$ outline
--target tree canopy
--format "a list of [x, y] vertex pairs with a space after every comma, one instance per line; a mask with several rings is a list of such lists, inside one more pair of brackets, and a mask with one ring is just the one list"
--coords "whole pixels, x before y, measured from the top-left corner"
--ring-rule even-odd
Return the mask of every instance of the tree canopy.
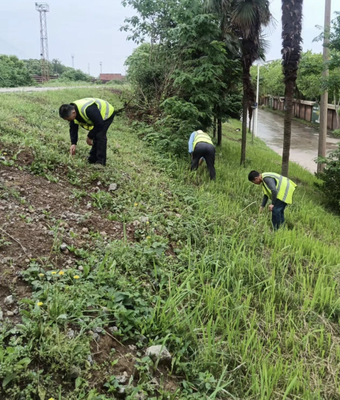
[[150, 43], [142, 43], [127, 60], [128, 78], [134, 88], [136, 113], [146, 122], [156, 122], [156, 126], [162, 126], [162, 131], [157, 135], [152, 134], [152, 139], [157, 140], [168, 148], [172, 148], [176, 152], [182, 152], [185, 147], [183, 142], [193, 130], [210, 128], [214, 118], [240, 117], [241, 101], [239, 84], [241, 77], [241, 65], [239, 59], [229, 52], [223, 40], [217, 15], [206, 10], [201, 0], [176, 0], [158, 1], [150, 0], [141, 2], [137, 0], [127, 0], [123, 3], [132, 6], [139, 15], [126, 20], [123, 30], [131, 32], [130, 38], [140, 44], [150, 38]]
[[23, 61], [21, 61], [15, 56], [0, 55], [0, 87], [8, 87], [27, 86], [31, 85], [35, 82], [31, 77], [29, 71], [27, 70]]

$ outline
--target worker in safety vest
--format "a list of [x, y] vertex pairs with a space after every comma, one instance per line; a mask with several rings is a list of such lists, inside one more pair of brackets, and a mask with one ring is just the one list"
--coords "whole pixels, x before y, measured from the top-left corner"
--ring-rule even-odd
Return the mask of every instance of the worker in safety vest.
[[205, 160], [209, 171], [211, 180], [215, 180], [216, 173], [214, 165], [215, 161], [215, 148], [209, 135], [201, 130], [197, 130], [192, 133], [189, 139], [188, 145], [191, 156], [191, 170], [196, 170], [201, 163]]
[[88, 163], [106, 165], [107, 137], [107, 131], [114, 118], [114, 107], [106, 101], [98, 98], [86, 98], [77, 100], [69, 104], [63, 104], [59, 109], [59, 114], [61, 118], [70, 122], [70, 138], [71, 140], [70, 155], [74, 156], [76, 152], [76, 147], [78, 139], [78, 128], [80, 126], [89, 131], [86, 141], [88, 145], [92, 146], [88, 159]]
[[264, 193], [262, 203], [259, 210], [262, 211], [267, 203], [269, 197], [273, 203], [269, 205], [269, 209], [272, 213], [272, 222], [274, 230], [277, 230], [284, 222], [284, 211], [287, 205], [292, 203], [293, 194], [297, 185], [288, 178], [276, 173], [268, 172], [260, 174], [259, 172], [252, 170], [248, 176], [249, 181], [257, 185], [261, 185]]

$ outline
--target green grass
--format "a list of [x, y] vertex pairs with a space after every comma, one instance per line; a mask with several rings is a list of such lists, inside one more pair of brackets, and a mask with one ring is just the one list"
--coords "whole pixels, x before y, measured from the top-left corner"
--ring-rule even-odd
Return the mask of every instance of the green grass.
[[[103, 171], [95, 171], [84, 162], [88, 151], [84, 135], [80, 139], [77, 158], [69, 159], [67, 126], [57, 115], [58, 105], [81, 97], [94, 96], [105, 98], [118, 107], [119, 101], [103, 88], [41, 93], [3, 94], [0, 115], [1, 144], [5, 147], [32, 148], [36, 156], [31, 171], [48, 178], [66, 175], [80, 197], [93, 181], [99, 179], [106, 184], [116, 182], [120, 188], [113, 196], [104, 192], [92, 196], [93, 204], [107, 213], [107, 218], [128, 224], [146, 215], [149, 223], [138, 224], [134, 240], [117, 240], [104, 247], [101, 238], [95, 235], [81, 255], [84, 270], [79, 281], [72, 278], [77, 272], [72, 270], [63, 276], [53, 276], [50, 272], [55, 266], [33, 261], [23, 277], [33, 286], [32, 299], [22, 302], [23, 323], [16, 327], [1, 325], [0, 342], [4, 347], [0, 369], [0, 378], [13, 377], [2, 390], [7, 399], [39, 399], [38, 388], [50, 398], [76, 399], [113, 398], [107, 393], [99, 394], [92, 381], [93, 367], [85, 363], [89, 352], [89, 330], [97, 326], [117, 325], [119, 341], [133, 341], [141, 350], [147, 344], [165, 344], [173, 355], [172, 374], [177, 377], [178, 389], [174, 394], [150, 390], [151, 374], [147, 366], [135, 386], [149, 394], [147, 398], [174, 399], [340, 399], [340, 385], [338, 366], [340, 361], [339, 318], [340, 314], [339, 265], [340, 224], [337, 216], [326, 211], [322, 195], [315, 186], [316, 178], [298, 165], [290, 164], [290, 178], [298, 184], [293, 203], [285, 212], [288, 227], [273, 233], [268, 212], [258, 213], [262, 195], [260, 188], [247, 182], [249, 170], [280, 172], [280, 157], [270, 150], [258, 139], [247, 147], [247, 168], [240, 167], [240, 133], [234, 130], [241, 125], [234, 120], [224, 125], [223, 147], [216, 150], [217, 181], [211, 183], [203, 167], [195, 173], [188, 172], [188, 161], [161, 154], [138, 138], [138, 133], [122, 117], [115, 120], [109, 132], [108, 167]], [[74, 382], [67, 371], [74, 366], [81, 368], [82, 373]], [[69, 326], [76, 327], [78, 335], [71, 340], [66, 339]], [[133, 384], [128, 390], [128, 399], [134, 399]], [[107, 386], [113, 390], [114, 381], [107, 376]], [[149, 362], [145, 360], [138, 364], [140, 369]], [[23, 391], [20, 380], [27, 384]]]

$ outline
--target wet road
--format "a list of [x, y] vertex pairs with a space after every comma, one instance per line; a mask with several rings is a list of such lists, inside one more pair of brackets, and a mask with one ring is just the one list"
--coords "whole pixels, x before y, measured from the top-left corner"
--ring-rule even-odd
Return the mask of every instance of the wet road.
[[[291, 148], [290, 153], [290, 160], [299, 164], [303, 167], [311, 172], [316, 172], [317, 164], [313, 161], [317, 157], [318, 147], [318, 131], [311, 127], [306, 126], [300, 123], [293, 121], [292, 126]], [[283, 136], [283, 127], [284, 121], [283, 116], [274, 114], [270, 112], [259, 109], [258, 118], [258, 132], [257, 136], [264, 141], [269, 147], [282, 156]], [[326, 149], [327, 153], [337, 148], [337, 143], [340, 142], [340, 139], [331, 138], [327, 135], [327, 145]]]

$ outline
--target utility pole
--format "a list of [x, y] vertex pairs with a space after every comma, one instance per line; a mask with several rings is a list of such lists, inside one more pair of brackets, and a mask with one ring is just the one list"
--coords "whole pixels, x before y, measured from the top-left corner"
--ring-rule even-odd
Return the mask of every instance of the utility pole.
[[88, 75], [90, 75], [90, 63], [88, 63]]
[[252, 145], [255, 137], [257, 136], [258, 116], [259, 98], [259, 87], [260, 69], [260, 64], [258, 61], [257, 68], [257, 80], [256, 99], [256, 106], [253, 124], [254, 124], [253, 130], [252, 133]]
[[71, 54], [72, 62], [72, 67], [74, 70], [74, 54]]
[[100, 75], [102, 72], [102, 62], [100, 62]]
[[35, 9], [39, 12], [40, 16], [40, 44], [41, 54], [40, 52], [41, 60], [41, 77], [43, 82], [49, 80], [49, 67], [48, 46], [47, 29], [46, 12], [49, 12], [49, 5], [46, 3], [35, 3]]
[[[327, 131], [328, 109], [328, 90], [325, 90], [321, 96], [320, 109], [320, 119], [319, 134], [318, 153], [318, 157], [326, 157], [326, 145]], [[328, 80], [327, 79], [329, 75], [329, 70], [327, 64], [330, 58], [328, 45], [329, 43], [329, 39], [331, 19], [331, 0], [325, 0], [325, 7], [324, 30], [323, 57], [324, 65], [324, 69], [322, 75], [324, 80]], [[325, 164], [321, 163], [317, 163], [317, 172], [320, 173], [324, 171]]]

